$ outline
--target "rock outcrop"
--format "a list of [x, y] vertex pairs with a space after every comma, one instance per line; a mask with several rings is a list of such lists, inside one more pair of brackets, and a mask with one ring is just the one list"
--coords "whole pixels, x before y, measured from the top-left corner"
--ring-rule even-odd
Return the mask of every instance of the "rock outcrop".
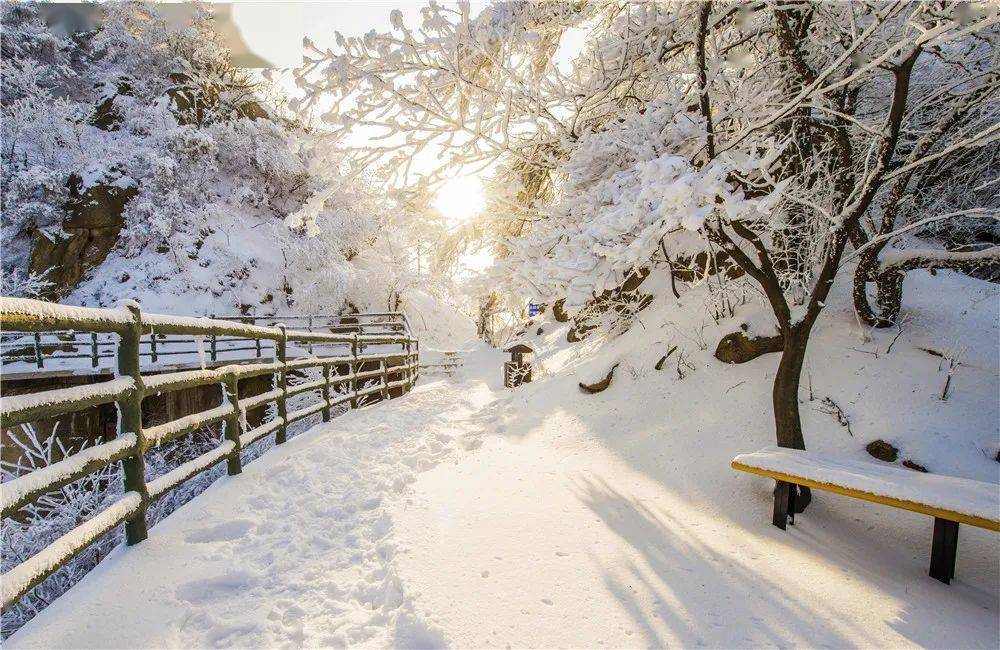
[[71, 199], [64, 205], [66, 213], [60, 232], [49, 229], [34, 231], [32, 235], [29, 271], [44, 276], [51, 284], [48, 297], [57, 298], [75, 287], [87, 272], [101, 264], [115, 245], [124, 223], [123, 214], [126, 204], [137, 193], [134, 187], [121, 187], [111, 184], [97, 184], [80, 193], [81, 178], [72, 176], [69, 185]]

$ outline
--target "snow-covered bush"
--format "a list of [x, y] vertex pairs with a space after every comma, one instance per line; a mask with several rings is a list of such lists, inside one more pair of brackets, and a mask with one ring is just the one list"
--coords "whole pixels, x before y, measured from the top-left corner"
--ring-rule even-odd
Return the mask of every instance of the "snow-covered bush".
[[705, 144], [704, 120], [679, 108], [682, 103], [676, 99], [651, 101], [643, 113], [632, 113], [601, 131], [585, 134], [560, 170], [565, 180], [557, 185], [558, 200], [547, 212], [546, 217], [522, 238], [510, 241], [513, 254], [508, 263], [519, 270], [543, 299], [566, 298], [566, 308], [572, 312], [585, 308], [597, 295], [621, 285], [628, 273], [649, 265], [655, 253], [668, 249], [672, 257], [693, 255], [707, 249], [708, 241], [697, 238], [670, 237], [678, 231], [698, 232], [717, 209], [729, 218], [754, 219], [768, 211], [776, 198], [771, 193], [752, 199], [727, 179], [734, 173], [769, 164], [766, 159], [742, 160], [724, 157], [700, 169], [689, 161]]
[[[26, 506], [18, 518], [5, 518], [0, 526], [0, 544], [2, 548], [2, 568], [5, 572], [36, 554], [57, 538], [108, 506], [121, 492], [121, 479], [117, 466], [109, 466], [41, 497], [33, 504]], [[113, 531], [50, 577], [2, 616], [3, 637], [8, 636], [81, 578], [122, 539], [121, 531]], [[0, 464], [0, 476], [5, 482], [28, 472], [45, 467], [87, 447], [87, 442], [58, 436], [58, 426], [49, 436], [41, 437], [32, 425], [22, 425], [20, 431], [9, 430], [9, 444], [17, 460], [3, 460]]]

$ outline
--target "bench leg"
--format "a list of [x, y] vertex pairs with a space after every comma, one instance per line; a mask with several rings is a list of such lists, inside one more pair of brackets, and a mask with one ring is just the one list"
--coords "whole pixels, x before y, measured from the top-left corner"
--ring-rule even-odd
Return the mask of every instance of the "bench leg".
[[954, 576], [957, 548], [957, 539], [959, 526], [958, 522], [951, 521], [935, 517], [934, 525], [929, 575], [947, 585]]
[[782, 481], [777, 481], [774, 492], [774, 507], [772, 524], [785, 531], [787, 522], [794, 525], [795, 506], [797, 491], [797, 485]]

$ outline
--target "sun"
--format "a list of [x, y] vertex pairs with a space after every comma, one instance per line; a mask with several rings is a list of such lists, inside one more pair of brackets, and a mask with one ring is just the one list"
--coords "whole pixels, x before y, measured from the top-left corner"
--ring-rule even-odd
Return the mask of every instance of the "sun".
[[485, 206], [482, 182], [476, 176], [466, 176], [452, 179], [444, 183], [437, 192], [433, 204], [445, 218], [449, 226], [456, 226], [470, 219], [482, 210]]

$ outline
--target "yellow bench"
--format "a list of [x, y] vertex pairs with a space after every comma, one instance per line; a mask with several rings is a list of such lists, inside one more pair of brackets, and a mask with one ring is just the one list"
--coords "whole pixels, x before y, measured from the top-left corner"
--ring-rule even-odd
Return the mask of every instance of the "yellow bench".
[[1000, 485], [956, 477], [922, 473], [892, 465], [830, 457], [808, 451], [771, 447], [757, 452], [737, 456], [731, 464], [734, 469], [772, 478], [777, 481], [772, 524], [784, 530], [788, 522], [794, 524], [796, 485], [840, 494], [935, 517], [929, 575], [947, 584], [954, 575], [959, 522], [1000, 532]]

